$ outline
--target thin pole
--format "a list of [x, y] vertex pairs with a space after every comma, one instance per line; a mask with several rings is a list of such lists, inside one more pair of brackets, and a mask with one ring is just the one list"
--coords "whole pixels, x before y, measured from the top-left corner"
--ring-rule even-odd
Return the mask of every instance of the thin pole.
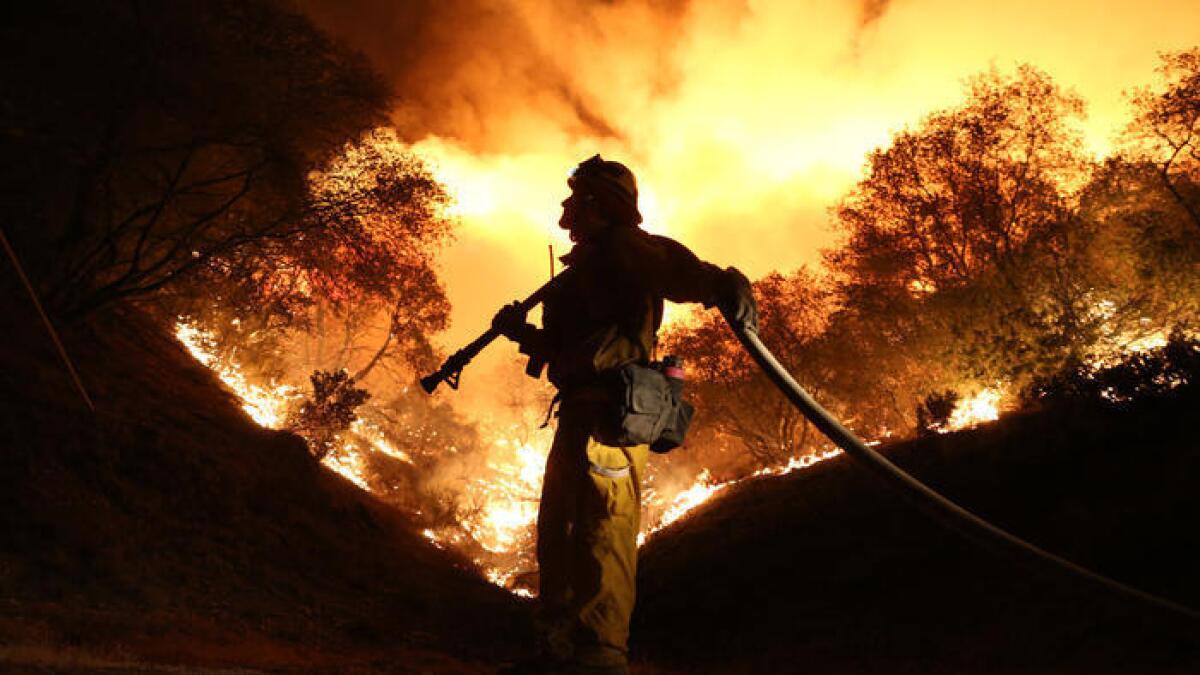
[[549, 260], [550, 270], [550, 274], [551, 280], [555, 275], [555, 264], [553, 252], [553, 245], [548, 243]]
[[32, 300], [64, 363], [89, 409], [94, 413], [95, 407], [71, 361], [57, 333], [43, 307], [33, 287], [25, 273], [14, 250], [11, 246], [3, 230], [0, 228], [0, 242], [14, 265], [18, 275]]

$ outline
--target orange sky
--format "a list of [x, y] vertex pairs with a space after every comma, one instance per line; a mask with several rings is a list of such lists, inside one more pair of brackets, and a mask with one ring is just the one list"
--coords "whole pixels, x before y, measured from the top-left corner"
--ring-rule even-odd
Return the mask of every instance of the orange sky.
[[[647, 229], [676, 237], [705, 258], [722, 265], [736, 265], [753, 277], [818, 261], [820, 248], [833, 242], [827, 210], [858, 176], [866, 153], [930, 111], [961, 101], [963, 79], [993, 66], [1009, 73], [1017, 62], [1030, 62], [1082, 96], [1090, 106], [1084, 134], [1092, 151], [1102, 155], [1128, 116], [1122, 90], [1152, 83], [1158, 52], [1200, 46], [1200, 0], [1011, 0], [1007, 2], [936, 0], [641, 2], [559, 2], [458, 0], [404, 4], [372, 0], [299, 0], [315, 19], [363, 50], [398, 89], [397, 124], [460, 198], [457, 240], [442, 256], [441, 269], [454, 310], [444, 344], [454, 349], [485, 328], [495, 308], [534, 289], [548, 276], [547, 243], [563, 254], [570, 245], [556, 225], [567, 170], [594, 152], [628, 163], [640, 180]], [[490, 359], [510, 358], [516, 351], [506, 347]]]

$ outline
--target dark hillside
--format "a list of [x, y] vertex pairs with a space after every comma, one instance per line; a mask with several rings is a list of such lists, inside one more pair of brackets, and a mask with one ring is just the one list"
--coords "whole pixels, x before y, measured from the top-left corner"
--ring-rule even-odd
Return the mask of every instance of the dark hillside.
[[[296, 438], [254, 426], [212, 376], [141, 315], [130, 309], [68, 336], [68, 345], [100, 410], [94, 418], [83, 406], [29, 306], [15, 292], [5, 292], [5, 345], [0, 354], [0, 518], [0, 669], [124, 670], [170, 665], [347, 671], [486, 672], [527, 645], [523, 610], [509, 595], [480, 581], [461, 560], [430, 546], [398, 515], [314, 462]], [[1150, 611], [974, 548], [920, 516], [853, 464], [841, 458], [789, 476], [747, 482], [650, 542], [642, 552], [641, 595], [633, 632], [634, 657], [656, 669], [708, 672], [1117, 673], [1197, 672], [1197, 633]], [[981, 429], [894, 446], [886, 451], [901, 465], [982, 515], [1041, 545], [1121, 580], [1194, 606], [1200, 605], [1200, 489], [1200, 447], [1194, 425], [1197, 394], [1118, 414], [1087, 408], [1015, 416]]]
[[[521, 644], [519, 605], [506, 593], [483, 582], [462, 561], [429, 545], [407, 522], [340, 477], [318, 466], [297, 437], [261, 429], [245, 416], [214, 376], [135, 310], [113, 314], [67, 336], [68, 347], [98, 407], [94, 417], [84, 407], [28, 302], [13, 287], [5, 287], [3, 345], [0, 355], [0, 608], [0, 665], [19, 668], [35, 664], [57, 667], [147, 664], [389, 670], [480, 671]], [[62, 661], [63, 648], [74, 648], [74, 660]]]
[[[746, 482], [643, 548], [634, 650], [641, 658], [698, 672], [929, 673], [1200, 673], [1200, 629], [1041, 570], [1031, 569], [968, 544], [908, 507], [881, 483], [843, 456], [801, 473]], [[1014, 416], [976, 430], [900, 444], [884, 450], [897, 463], [977, 513], [1051, 551], [1130, 584], [1197, 608], [1200, 600], [1200, 433], [1196, 429], [1198, 394], [1194, 392], [1120, 413], [1085, 407]]]

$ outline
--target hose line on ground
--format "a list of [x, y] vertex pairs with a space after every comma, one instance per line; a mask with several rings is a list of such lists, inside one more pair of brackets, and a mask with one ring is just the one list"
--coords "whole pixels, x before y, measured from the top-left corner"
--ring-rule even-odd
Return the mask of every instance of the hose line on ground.
[[814, 426], [856, 461], [880, 477], [911, 504], [973, 542], [1039, 565], [1049, 566], [1105, 589], [1195, 621], [1200, 620], [1200, 613], [1194, 609], [1116, 581], [1042, 549], [986, 521], [930, 488], [869, 447], [835, 419], [803, 389], [763, 344], [756, 332], [742, 328], [739, 323], [726, 316], [726, 320], [747, 351], [771, 380]]

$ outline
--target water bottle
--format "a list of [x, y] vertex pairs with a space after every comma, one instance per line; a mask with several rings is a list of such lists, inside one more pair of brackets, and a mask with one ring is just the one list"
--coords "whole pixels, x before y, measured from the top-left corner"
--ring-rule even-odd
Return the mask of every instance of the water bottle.
[[662, 363], [662, 372], [667, 378], [672, 391], [677, 398], [681, 395], [682, 388], [685, 378], [685, 371], [681, 360], [677, 357], [673, 355], [668, 355], [663, 358]]

